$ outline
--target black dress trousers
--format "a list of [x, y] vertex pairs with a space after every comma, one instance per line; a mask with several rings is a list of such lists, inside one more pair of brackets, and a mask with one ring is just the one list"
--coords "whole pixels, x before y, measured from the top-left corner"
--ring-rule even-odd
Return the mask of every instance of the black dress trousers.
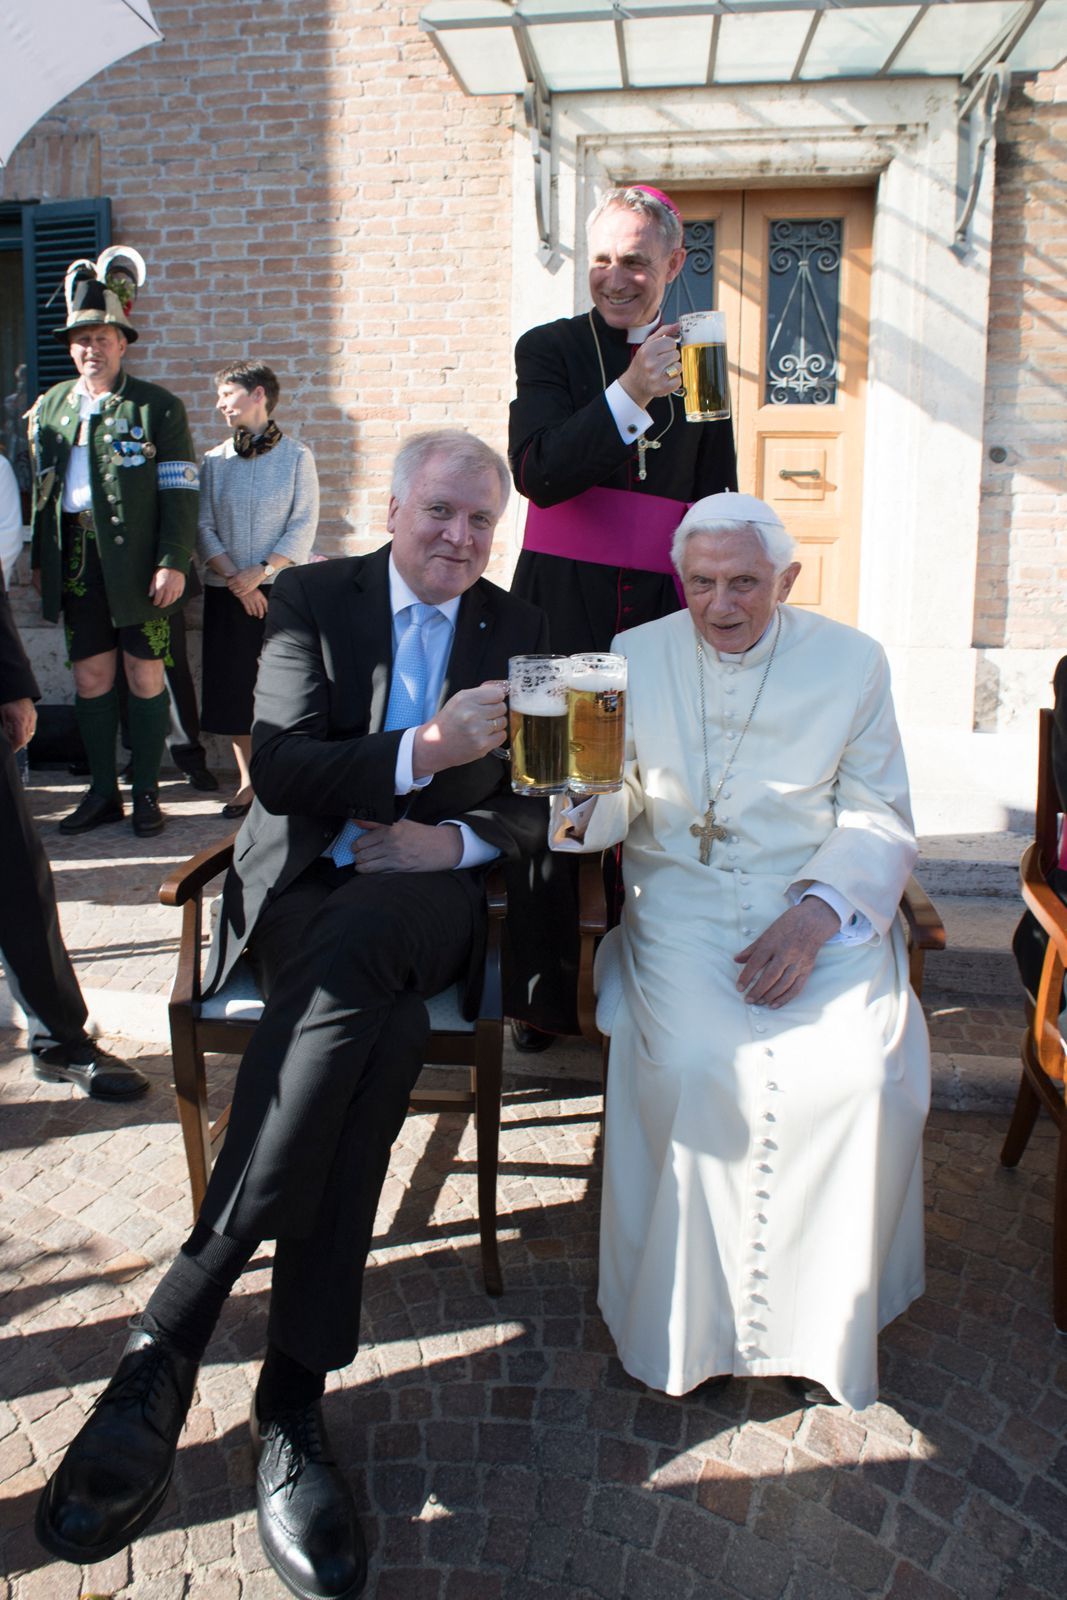
[[420, 1070], [429, 1025], [423, 997], [433, 996], [464, 975], [483, 920], [480, 874], [466, 872], [357, 874], [318, 860], [263, 911], [249, 951], [268, 996], [265, 1011], [239, 1069], [226, 1141], [213, 1171], [200, 1215], [214, 1230], [242, 1240], [276, 1239], [269, 1336], [287, 1355], [318, 1372], [348, 1364], [358, 1347], [362, 1274], [390, 1154]]

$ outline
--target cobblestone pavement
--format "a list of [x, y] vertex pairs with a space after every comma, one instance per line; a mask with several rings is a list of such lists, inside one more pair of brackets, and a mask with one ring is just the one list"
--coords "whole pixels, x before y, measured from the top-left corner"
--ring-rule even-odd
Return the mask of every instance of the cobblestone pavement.
[[[997, 1166], [1005, 1118], [935, 1111], [928, 1130], [928, 1286], [926, 1295], [882, 1336], [882, 1397], [866, 1412], [799, 1404], [778, 1381], [736, 1382], [720, 1393], [669, 1400], [626, 1377], [594, 1305], [600, 1101], [581, 1078], [511, 1076], [505, 1098], [500, 1193], [504, 1298], [485, 1297], [478, 1267], [473, 1132], [459, 1117], [409, 1117], [393, 1157], [366, 1282], [363, 1353], [330, 1383], [326, 1416], [367, 1523], [373, 1600], [762, 1600], [1061, 1600], [1067, 1590], [1067, 1353], [1049, 1318], [1049, 1239], [1055, 1145], [1042, 1125], [1018, 1172]], [[128, 1107], [90, 1104], [65, 1087], [36, 1083], [15, 1032], [0, 1032], [0, 1263], [6, 1320], [0, 1336], [0, 1600], [72, 1600], [90, 1594], [149, 1600], [252, 1600], [284, 1593], [257, 1544], [246, 1420], [264, 1336], [270, 1247], [263, 1247], [228, 1304], [202, 1374], [163, 1516], [131, 1550], [85, 1571], [52, 1561], [34, 1542], [31, 1519], [38, 1491], [117, 1360], [126, 1318], [139, 1309], [189, 1226], [188, 1192], [165, 1053], [123, 1042], [154, 1081], [151, 1096]], [[160, 868], [225, 831], [216, 809], [174, 785], [173, 825], [147, 848], [117, 827], [78, 841], [58, 841], [44, 819], [72, 943], [98, 910], [98, 932], [81, 940], [79, 961], [114, 962], [134, 986], [143, 972], [142, 940], [164, 952], [157, 982], [168, 982], [174, 912], [153, 923]], [[77, 795], [36, 792], [37, 808], [54, 820]], [[961, 1027], [1013, 1026], [1009, 1015], [973, 1020]], [[123, 894], [126, 913], [109, 922], [103, 913]], [[531, 1058], [530, 1072], [549, 1072], [548, 1058]]]

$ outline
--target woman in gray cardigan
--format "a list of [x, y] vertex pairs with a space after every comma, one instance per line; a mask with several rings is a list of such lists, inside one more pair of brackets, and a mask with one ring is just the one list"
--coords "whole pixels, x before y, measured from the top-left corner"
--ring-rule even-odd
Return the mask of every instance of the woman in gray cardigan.
[[271, 418], [281, 389], [275, 373], [265, 364], [250, 360], [231, 364], [216, 373], [217, 408], [234, 430], [233, 438], [207, 452], [201, 470], [198, 549], [205, 566], [202, 728], [230, 737], [238, 772], [238, 790], [223, 810], [224, 817], [236, 819], [247, 813], [253, 796], [249, 769], [254, 690], [271, 582], [279, 569], [308, 562], [317, 529], [319, 496], [315, 462], [307, 446], [283, 433]]

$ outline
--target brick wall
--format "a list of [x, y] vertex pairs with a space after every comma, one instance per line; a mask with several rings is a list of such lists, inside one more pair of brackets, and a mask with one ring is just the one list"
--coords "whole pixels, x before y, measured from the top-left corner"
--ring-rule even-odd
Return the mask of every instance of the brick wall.
[[[1031, 651], [1055, 645], [1067, 651], [1067, 212], [1064, 207], [1067, 153], [1067, 68], [1014, 83], [997, 152], [983, 478], [975, 618], [975, 646]], [[1001, 464], [991, 460], [992, 451], [1007, 453]]]
[[[5, 198], [51, 198], [84, 193], [75, 175], [93, 169], [83, 147], [95, 135], [101, 192], [113, 200], [115, 239], [140, 246], [151, 271], [136, 311], [142, 339], [131, 354], [130, 368], [173, 389], [185, 399], [201, 450], [222, 439], [209, 375], [228, 358], [254, 352], [276, 366], [284, 386], [278, 419], [312, 444], [324, 488], [319, 548], [328, 554], [374, 547], [383, 538], [389, 462], [399, 438], [424, 426], [468, 426], [502, 449], [512, 382], [510, 335], [511, 100], [470, 100], [460, 92], [417, 23], [419, 5], [353, 0], [261, 0], [253, 10], [205, 0], [160, 0], [153, 5], [166, 39], [111, 69], [64, 102], [20, 148], [3, 178]], [[55, 139], [80, 140], [81, 166], [55, 160]], [[43, 140], [52, 140], [52, 159], [40, 160]], [[76, 173], [63, 190], [62, 170]]]

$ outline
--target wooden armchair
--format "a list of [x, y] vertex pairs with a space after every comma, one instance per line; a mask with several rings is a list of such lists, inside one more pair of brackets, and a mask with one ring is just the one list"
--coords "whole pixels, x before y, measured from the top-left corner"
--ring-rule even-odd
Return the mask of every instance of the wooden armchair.
[[[230, 1107], [210, 1121], [205, 1054], [244, 1055], [264, 1006], [247, 963], [241, 960], [219, 994], [202, 999], [201, 970], [204, 889], [232, 862], [233, 838], [194, 856], [164, 881], [158, 894], [162, 904], [181, 907], [183, 918], [177, 972], [169, 1004], [174, 1083], [189, 1175], [194, 1218], [201, 1205], [215, 1153], [225, 1134]], [[463, 1018], [461, 984], [427, 1001], [432, 1030], [423, 1065], [468, 1067], [470, 1085], [465, 1089], [414, 1089], [410, 1104], [413, 1111], [475, 1111], [477, 1133], [477, 1185], [482, 1269], [487, 1294], [500, 1296], [503, 1286], [497, 1245], [496, 1192], [502, 1080], [503, 1013], [501, 967], [501, 938], [506, 905], [502, 873], [493, 869], [486, 879], [488, 930], [485, 964], [477, 1018], [471, 1022]]]
[[[595, 1020], [596, 1002], [593, 969], [597, 941], [607, 930], [607, 912], [601, 857], [592, 855], [581, 859], [579, 911], [580, 946], [578, 985], [578, 1025], [584, 1038], [602, 1047], [604, 1072], [606, 1076], [608, 1039], [600, 1033]], [[909, 977], [916, 996], [922, 997], [926, 951], [943, 951], [946, 941], [945, 928], [936, 907], [914, 877], [910, 877], [901, 899], [899, 911], [904, 923], [909, 955]]]
[[1060, 1028], [1064, 975], [1067, 964], [1067, 908], [1047, 880], [1058, 859], [1057, 818], [1059, 806], [1052, 765], [1053, 713], [1043, 708], [1039, 715], [1039, 767], [1034, 841], [1025, 849], [1020, 868], [1022, 898], [1048, 938], [1036, 996], [1025, 995], [1027, 1025], [1020, 1042], [1022, 1073], [1012, 1118], [999, 1159], [1004, 1166], [1015, 1167], [1023, 1155], [1043, 1105], [1058, 1129], [1053, 1221], [1053, 1317], [1058, 1332], [1067, 1333], [1067, 1109], [1064, 1102], [1065, 1048]]

